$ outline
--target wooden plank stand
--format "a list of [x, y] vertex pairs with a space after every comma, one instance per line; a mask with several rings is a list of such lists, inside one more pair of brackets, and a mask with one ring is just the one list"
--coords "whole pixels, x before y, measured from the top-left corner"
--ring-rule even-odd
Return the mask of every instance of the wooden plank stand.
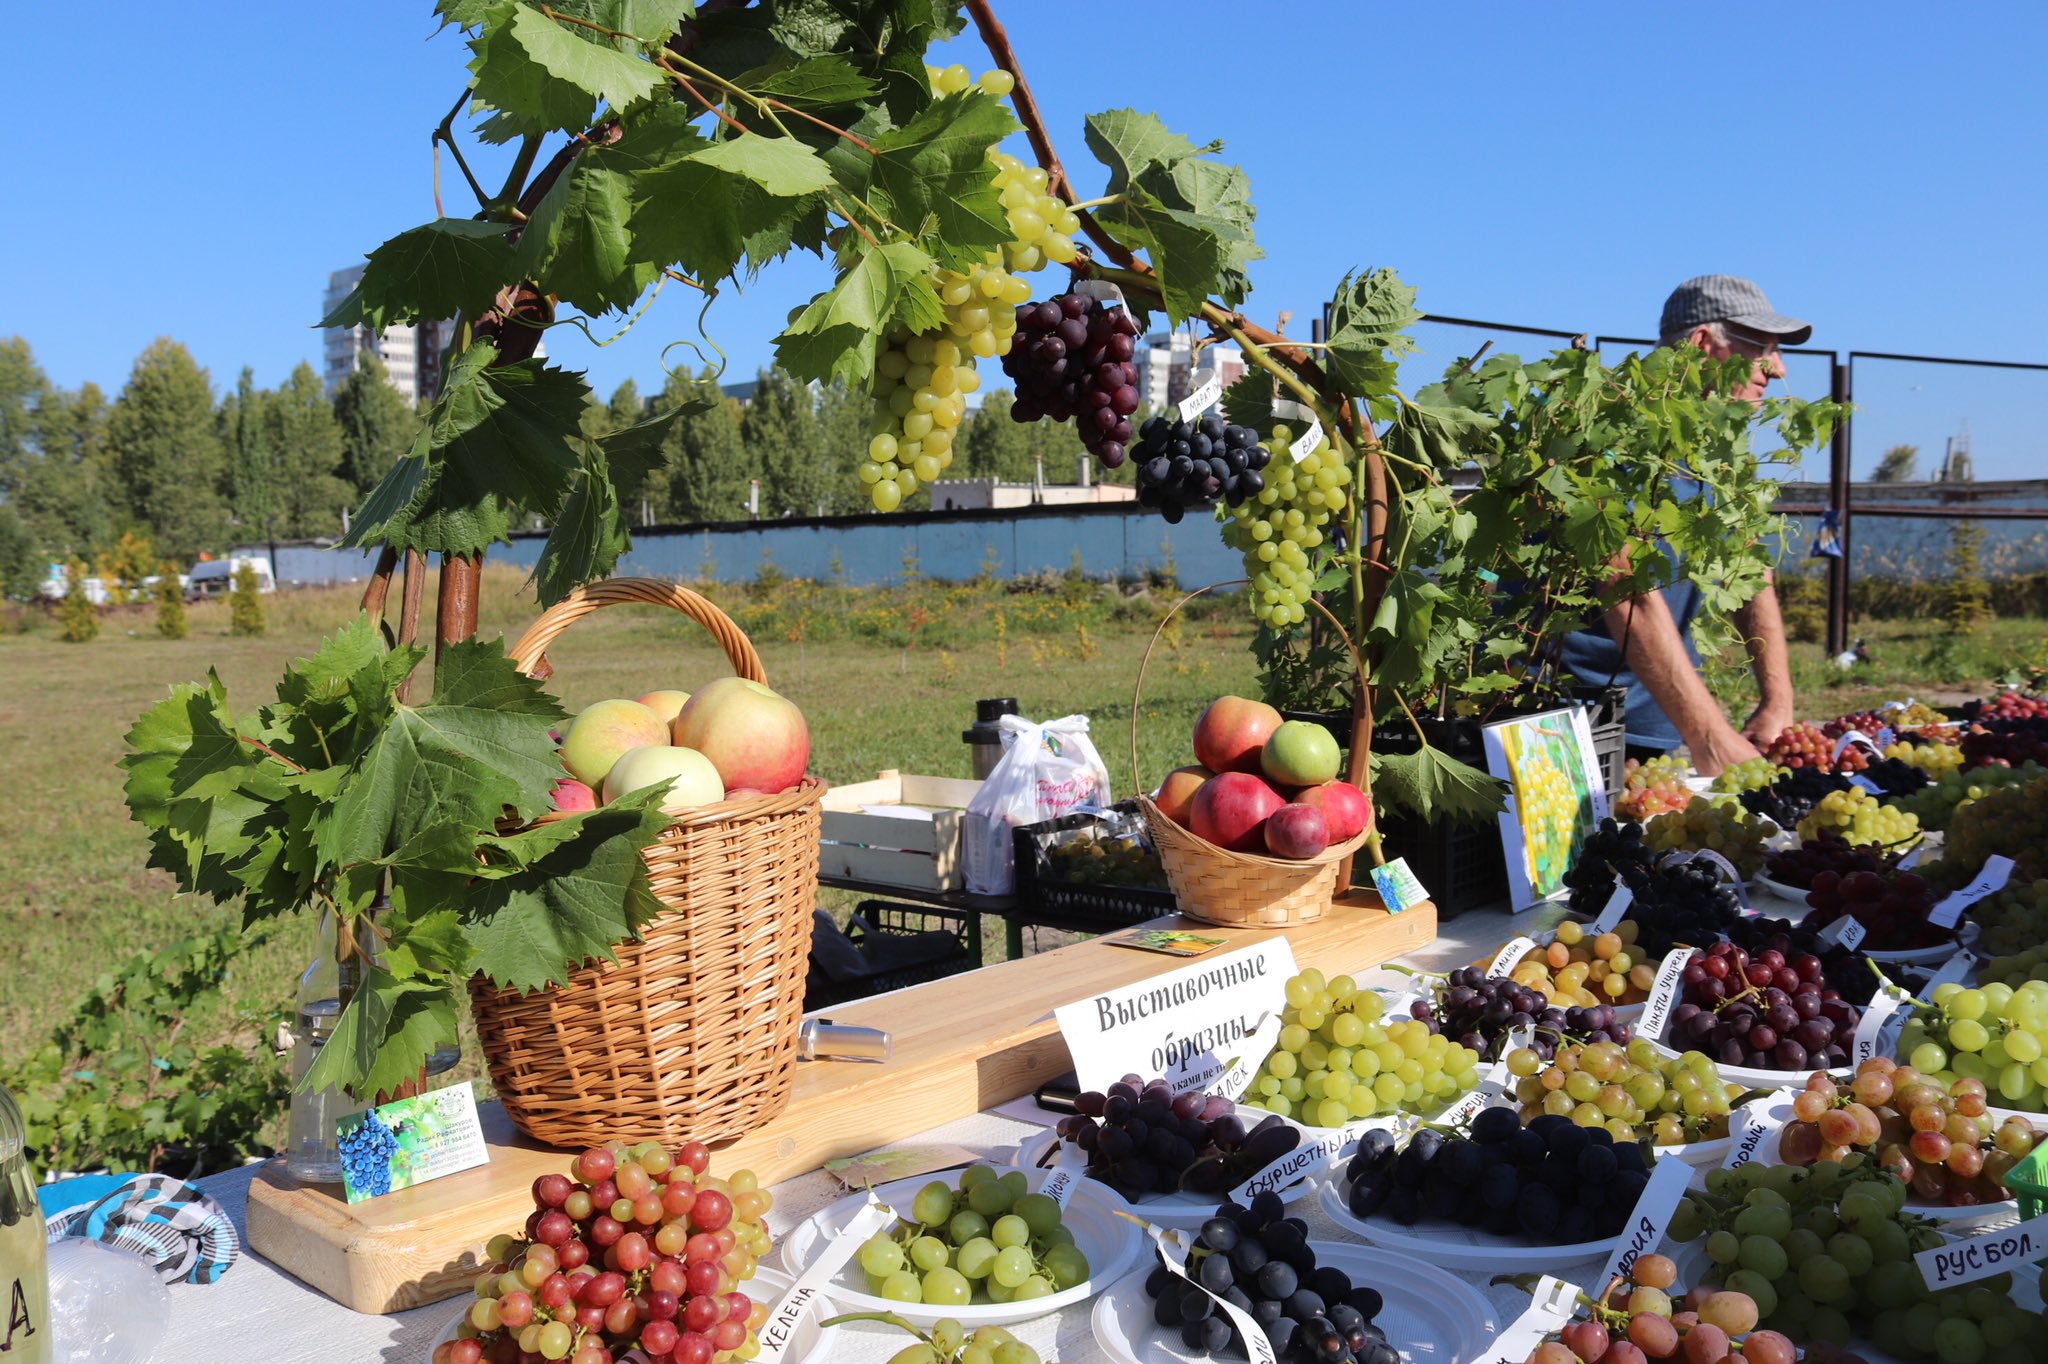
[[[1073, 1064], [1051, 1014], [1060, 1005], [1190, 964], [1094, 939], [834, 1009], [833, 1021], [886, 1029], [894, 1049], [887, 1064], [835, 1061], [800, 1063], [788, 1109], [755, 1132], [716, 1151], [714, 1171], [752, 1169], [766, 1186], [814, 1169], [828, 1159], [860, 1154], [1025, 1095]], [[274, 1160], [255, 1176], [248, 1195], [247, 1228], [250, 1246], [270, 1261], [356, 1311], [382, 1314], [417, 1307], [471, 1289], [483, 1244], [495, 1234], [517, 1231], [532, 1208], [530, 1185], [539, 1174], [564, 1171], [566, 1155], [517, 1135], [496, 1103], [483, 1108], [489, 1164], [350, 1206], [335, 1187], [300, 1185]], [[1370, 890], [1355, 890], [1320, 919], [1282, 930], [1228, 928], [1170, 916], [1148, 924], [1227, 938], [1230, 949], [1280, 935], [1288, 940], [1297, 964], [1331, 973], [1358, 972], [1418, 949], [1435, 938], [1436, 908], [1427, 902], [1390, 916]]]

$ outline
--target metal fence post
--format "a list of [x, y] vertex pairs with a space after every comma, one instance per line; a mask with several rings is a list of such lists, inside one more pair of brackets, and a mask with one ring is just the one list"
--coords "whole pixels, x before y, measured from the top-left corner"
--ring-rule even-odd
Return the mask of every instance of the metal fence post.
[[[1851, 493], [1851, 422], [1845, 410], [1833, 433], [1830, 446], [1830, 505], [1838, 518], [1837, 537], [1839, 556], [1828, 559], [1827, 651], [1833, 657], [1849, 649], [1849, 612]], [[1832, 356], [1830, 360], [1830, 399], [1845, 406], [1849, 403], [1853, 384], [1853, 353], [1847, 364]]]

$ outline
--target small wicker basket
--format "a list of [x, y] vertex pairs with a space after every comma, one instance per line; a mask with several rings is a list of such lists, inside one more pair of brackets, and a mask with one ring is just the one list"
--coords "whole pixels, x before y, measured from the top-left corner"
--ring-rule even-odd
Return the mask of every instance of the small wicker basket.
[[[560, 1146], [593, 1144], [612, 1139], [713, 1142], [743, 1135], [783, 1110], [788, 1101], [802, 1011], [818, 873], [821, 782], [808, 778], [791, 791], [698, 807], [676, 815], [644, 856], [653, 892], [668, 911], [648, 925], [641, 940], [618, 945], [616, 963], [583, 966], [563, 985], [524, 995], [478, 977], [469, 982], [472, 1006], [493, 1085], [516, 1127], [538, 1140]], [[669, 607], [706, 627], [741, 678], [766, 681], [759, 657], [741, 629], [710, 601], [676, 584], [621, 578], [581, 588], [543, 614], [511, 649], [514, 664], [538, 679], [552, 674], [544, 651], [570, 624], [603, 607], [636, 602]]]
[[[1181, 913], [1189, 918], [1233, 927], [1281, 927], [1320, 919], [1338, 893], [1340, 873], [1367, 837], [1371, 828], [1311, 859], [1293, 860], [1227, 850], [1201, 838], [1163, 814], [1147, 794], [1138, 764], [1137, 727], [1146, 668], [1166, 623], [1196, 597], [1231, 582], [1203, 588], [1182, 598], [1162, 619], [1142, 661], [1133, 698], [1131, 725], [1131, 762], [1139, 803]], [[1345, 778], [1362, 786], [1370, 750], [1354, 728]], [[1308, 604], [1323, 614], [1344, 641], [1361, 679], [1365, 673], [1355, 646], [1337, 618], [1312, 597]]]

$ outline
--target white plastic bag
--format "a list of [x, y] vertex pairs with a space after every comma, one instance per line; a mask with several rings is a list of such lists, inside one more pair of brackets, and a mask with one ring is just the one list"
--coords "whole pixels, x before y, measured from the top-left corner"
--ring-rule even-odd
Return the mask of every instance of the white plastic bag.
[[1084, 805], [1108, 805], [1111, 786], [1106, 769], [1090, 738], [1087, 716], [1073, 715], [1040, 724], [1009, 714], [1000, 719], [1004, 754], [969, 805], [963, 830], [967, 889], [977, 895], [1008, 895], [1015, 885], [1012, 828], [1056, 818]]

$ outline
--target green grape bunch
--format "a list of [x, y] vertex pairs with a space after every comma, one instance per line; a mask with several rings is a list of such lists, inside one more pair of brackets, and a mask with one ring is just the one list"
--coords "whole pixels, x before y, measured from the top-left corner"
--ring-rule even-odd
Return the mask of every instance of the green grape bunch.
[[1479, 1053], [1437, 1033], [1417, 1017], [1385, 1017], [1385, 1004], [1375, 992], [1359, 989], [1348, 976], [1328, 978], [1312, 968], [1288, 980], [1279, 1039], [1240, 1102], [1319, 1127], [1339, 1127], [1357, 1119], [1398, 1110], [1429, 1115], [1478, 1085]]
[[1030, 1191], [1028, 1175], [1017, 1170], [1000, 1173], [984, 1164], [963, 1170], [957, 1187], [939, 1179], [926, 1183], [912, 1199], [909, 1217], [867, 1239], [855, 1254], [870, 1293], [890, 1301], [947, 1306], [1034, 1300], [1078, 1286], [1087, 1280], [1091, 1269], [1051, 1197]]
[[1902, 1029], [1897, 1056], [1941, 1086], [1952, 1086], [1959, 1078], [1980, 1081], [2002, 1106], [2036, 1112], [2048, 1111], [2048, 982], [2028, 981], [2016, 988], [1995, 981], [1973, 989], [1950, 983], [1935, 988], [1931, 1007], [1918, 1007]]
[[1904, 847], [1921, 835], [1920, 820], [1895, 804], [1888, 804], [1867, 790], [1853, 788], [1826, 793], [1796, 828], [1801, 840], [1819, 838], [1824, 831], [1834, 831], [1852, 846], [1875, 844], [1888, 847]]
[[1248, 598], [1255, 618], [1275, 630], [1302, 623], [1318, 574], [1317, 565], [1329, 556], [1313, 554], [1325, 544], [1328, 523], [1348, 506], [1350, 473], [1344, 448], [1324, 433], [1312, 449], [1299, 460], [1279, 455], [1293, 441], [1294, 433], [1286, 424], [1275, 424], [1269, 444], [1277, 453], [1265, 472], [1264, 487], [1250, 499], [1219, 512], [1224, 542], [1244, 555], [1245, 573], [1251, 584]]

